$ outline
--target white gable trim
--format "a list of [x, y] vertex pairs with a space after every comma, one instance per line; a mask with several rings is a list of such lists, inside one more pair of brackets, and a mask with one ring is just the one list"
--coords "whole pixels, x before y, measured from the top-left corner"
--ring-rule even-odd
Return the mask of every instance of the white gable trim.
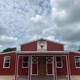
[[62, 45], [66, 45], [65, 44], [54, 41], [49, 40], [47, 39], [41, 38], [36, 40], [35, 40], [24, 43], [20, 44], [21, 45], [27, 44], [37, 41], [42, 40], [40, 39], [47, 41], [58, 44]]

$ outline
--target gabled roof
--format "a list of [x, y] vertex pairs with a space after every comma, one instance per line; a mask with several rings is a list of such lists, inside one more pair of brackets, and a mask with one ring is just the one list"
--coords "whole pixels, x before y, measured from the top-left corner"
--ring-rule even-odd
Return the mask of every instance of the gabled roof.
[[65, 44], [53, 41], [47, 39], [41, 38], [39, 39], [38, 39], [28, 42], [20, 44], [21, 45], [28, 44], [36, 41], [43, 40], [47, 41], [58, 44], [65, 45]]

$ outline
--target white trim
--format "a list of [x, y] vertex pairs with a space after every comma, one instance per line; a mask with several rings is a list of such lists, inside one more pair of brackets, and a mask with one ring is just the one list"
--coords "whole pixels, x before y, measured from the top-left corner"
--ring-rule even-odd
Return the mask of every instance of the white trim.
[[[29, 62], [28, 60], [29, 65], [28, 68], [28, 80], [32, 80], [31, 79], [31, 54], [29, 57]], [[29, 71], [30, 69], [30, 73], [29, 75]], [[30, 79], [29, 78], [30, 75]]]
[[52, 72], [54, 76], [54, 54], [52, 57]]
[[74, 54], [77, 53], [75, 54], [80, 54], [80, 52], [67, 51], [10, 51], [12, 52], [8, 52], [0, 53], [0, 55], [9, 54], [14, 54], [12, 53], [17, 54], [24, 54], [22, 53], [27, 54], [32, 54], [36, 53], [34, 54], [44, 53], [49, 54], [47, 53], [52, 54], [64, 54], [62, 55], [67, 54], [71, 52]]
[[66, 45], [65, 44], [53, 41], [47, 39], [41, 38], [36, 40], [35, 40], [24, 43], [20, 44], [21, 45], [27, 44], [38, 41], [42, 40], [47, 41], [58, 44], [62, 45]]
[[[53, 57], [53, 55], [31, 55], [31, 56], [45, 56], [46, 58], [47, 56], [49, 57], [52, 56]], [[38, 71], [38, 65], [37, 65], [37, 71]], [[46, 70], [46, 75], [48, 75]], [[53, 70], [53, 67], [52, 67], [52, 70]], [[32, 72], [32, 69], [31, 69], [31, 72]], [[37, 72], [37, 75], [38, 75], [38, 72]], [[33, 75], [32, 73], [31, 75]], [[32, 68], [32, 67], [31, 67]], [[52, 75], [53, 75], [53, 74]]]
[[80, 67], [76, 67], [76, 64], [75, 57], [80, 57], [80, 56], [74, 56], [75, 68], [80, 68]]
[[67, 57], [69, 56], [66, 56], [66, 60], [67, 72], [67, 76], [69, 74], [68, 71], [68, 61], [67, 63], [68, 59]]
[[[30, 55], [31, 59], [30, 68], [30, 77], [32, 75], [32, 71], [31, 73], [32, 69], [32, 55]], [[32, 78], [33, 77], [29, 78], [32, 79]]]
[[15, 53], [20, 54], [42, 54], [40, 53], [49, 54], [68, 54], [70, 52], [66, 51], [19, 51]]
[[[11, 56], [4, 56], [4, 59], [3, 68], [10, 68], [10, 64]], [[9, 67], [5, 67], [4, 64], [5, 66], [5, 61], [6, 57], [9, 57]]]
[[[55, 73], [54, 74], [56, 75], [54, 75], [56, 79], [57, 80], [57, 72], [56, 61], [56, 54], [54, 57], [55, 65], [54, 63], [55, 69]], [[54, 78], [54, 80], [55, 80], [55, 79]]]
[[48, 76], [48, 72], [47, 61], [47, 56], [46, 58], [46, 73]]
[[17, 64], [17, 74], [16, 74], [18, 77], [18, 73], [19, 61], [19, 56], [17, 54], [17, 61], [18, 59]]
[[[67, 57], [69, 58], [67, 60], [69, 61], [67, 62], [69, 67], [68, 68], [68, 80], [70, 80], [71, 80], [71, 75], [70, 64], [69, 53]], [[69, 73], [70, 75], [70, 79], [69, 78]]]
[[[19, 57], [22, 56], [28, 56], [30, 59], [30, 55], [17, 55], [18, 59], [17, 64], [17, 74], [16, 74], [18, 77], [18, 73], [19, 61]], [[29, 78], [29, 68], [28, 70], [28, 78]], [[28, 69], [29, 67], [29, 59], [28, 61]], [[28, 79], [28, 80], [29, 80], [29, 79]]]
[[17, 71], [17, 55], [16, 53], [15, 65], [15, 69], [14, 76], [15, 74], [14, 79], [16, 79], [17, 78], [16, 73], [17, 73], [16, 69]]
[[63, 68], [63, 65], [62, 56], [56, 56], [56, 58], [59, 57], [61, 57], [61, 67], [58, 67], [57, 64], [57, 60], [56, 63], [56, 68]]
[[[28, 66], [27, 67], [23, 67], [23, 57], [27, 57], [29, 61], [29, 57], [28, 57], [24, 55], [22, 58], [22, 68], [28, 68]], [[26, 61], [27, 63], [28, 64], [28, 61]]]
[[[55, 55], [55, 57], [57, 56], [66, 56], [67, 74], [68, 75], [68, 80], [69, 80], [70, 66], [68, 67], [68, 65], [71, 65], [69, 64], [69, 55]], [[57, 68], [56, 68], [56, 79], [57, 79]], [[56, 60], [55, 60], [55, 63], [56, 63]], [[55, 65], [55, 67], [57, 66]], [[56, 59], [56, 58], [55, 58]]]
[[12, 54], [18, 52], [16, 51], [10, 51], [12, 52], [8, 52], [0, 53], [0, 55], [8, 54]]

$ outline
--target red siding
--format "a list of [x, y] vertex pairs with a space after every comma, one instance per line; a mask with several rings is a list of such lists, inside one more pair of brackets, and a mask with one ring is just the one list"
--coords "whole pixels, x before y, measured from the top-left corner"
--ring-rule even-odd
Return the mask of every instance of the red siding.
[[47, 72], [48, 74], [52, 74], [52, 64], [47, 64]]
[[57, 75], [67, 75], [67, 65], [66, 60], [66, 56], [62, 56], [62, 63], [63, 67], [61, 68], [57, 68]]
[[[19, 56], [18, 67], [18, 75], [28, 75], [28, 68], [22, 68], [22, 56]], [[29, 67], [29, 64], [28, 65]]]
[[80, 68], [76, 68], [75, 65], [75, 56], [80, 56], [80, 54], [76, 53], [70, 53], [69, 56], [70, 63], [70, 67], [71, 75], [80, 75]]
[[[47, 41], [47, 51], [64, 51], [64, 46], [61, 44], [59, 44]], [[22, 45], [21, 46], [21, 51], [37, 51], [37, 41], [34, 42]]]
[[[16, 59], [16, 54], [14, 53], [9, 54], [11, 53], [7, 54], [4, 54], [0, 55], [0, 75], [14, 75], [15, 73], [15, 59], [16, 61], [15, 57]], [[11, 57], [10, 60], [10, 68], [3, 68], [4, 60], [5, 55], [6, 56], [10, 56]]]
[[[57, 74], [58, 75], [67, 75], [67, 70], [66, 57], [68, 55], [63, 56], [61, 55], [59, 56], [62, 56], [63, 67], [64, 68], [56, 68]], [[22, 57], [21, 55], [19, 59], [18, 74], [21, 75], [28, 75], [28, 68], [22, 68]], [[47, 69], [48, 67], [48, 74], [51, 74], [52, 72], [52, 64], [48, 64]], [[33, 69], [32, 73], [35, 74], [37, 73], [37, 65], [35, 64], [33, 64], [33, 68], [32, 71]], [[22, 54], [24, 55], [23, 56], [28, 56], [26, 55]], [[46, 54], [49, 55], [50, 57], [50, 54]], [[40, 55], [42, 54], [37, 54]], [[43, 53], [42, 55], [44, 55]], [[55, 66], [54, 64], [53, 66]], [[45, 54], [45, 56], [46, 56], [46, 55]]]
[[47, 51], [64, 51], [64, 46], [60, 44], [54, 43], [48, 41], [47, 44]]
[[37, 74], [37, 71], [38, 67], [37, 69], [37, 64], [32, 64], [32, 74]]
[[37, 51], [37, 42], [32, 42], [32, 43], [21, 45], [21, 51]]

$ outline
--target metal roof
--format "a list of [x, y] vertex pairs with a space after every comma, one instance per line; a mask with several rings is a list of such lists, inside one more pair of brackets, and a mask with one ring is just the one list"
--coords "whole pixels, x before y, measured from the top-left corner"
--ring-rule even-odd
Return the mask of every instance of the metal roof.
[[28, 44], [36, 41], [43, 40], [47, 41], [58, 44], [65, 45], [65, 44], [54, 41], [42, 38], [41, 38], [39, 39], [38, 39], [31, 41], [25, 43], [19, 44], [21, 45]]

